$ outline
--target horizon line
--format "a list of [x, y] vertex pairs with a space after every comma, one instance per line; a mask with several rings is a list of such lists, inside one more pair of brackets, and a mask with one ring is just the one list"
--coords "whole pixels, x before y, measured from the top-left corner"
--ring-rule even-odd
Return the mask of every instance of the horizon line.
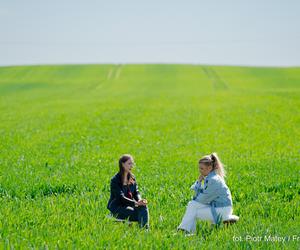
[[103, 65], [184, 65], [189, 66], [187, 65], [194, 66], [206, 66], [227, 67], [246, 67], [265, 68], [300, 68], [300, 65], [266, 65], [244, 64], [217, 64], [195, 63], [190, 63], [158, 62], [141, 62], [137, 63], [133, 62], [120, 63], [122, 62], [117, 63], [107, 62], [99, 63], [95, 62], [92, 62], [88, 63], [56, 63], [26, 64], [16, 64], [0, 65], [0, 68], [11, 67], [20, 67], [47, 66], [74, 66]]

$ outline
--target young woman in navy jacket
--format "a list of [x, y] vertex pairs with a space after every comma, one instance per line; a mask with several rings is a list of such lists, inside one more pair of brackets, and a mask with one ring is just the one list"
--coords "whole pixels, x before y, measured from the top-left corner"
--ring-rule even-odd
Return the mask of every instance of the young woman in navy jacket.
[[147, 200], [141, 198], [135, 176], [131, 173], [134, 163], [133, 157], [127, 154], [122, 156], [119, 160], [119, 172], [112, 177], [110, 184], [110, 198], [108, 202], [107, 207], [110, 211], [112, 215], [119, 219], [129, 219], [129, 221], [137, 221], [141, 228], [149, 229], [149, 212], [147, 206]]

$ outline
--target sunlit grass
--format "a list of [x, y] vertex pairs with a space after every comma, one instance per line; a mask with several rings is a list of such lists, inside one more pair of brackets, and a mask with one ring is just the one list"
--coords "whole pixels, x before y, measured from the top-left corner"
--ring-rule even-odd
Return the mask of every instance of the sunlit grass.
[[[290, 68], [221, 67], [178, 65], [76, 65], [64, 66], [0, 67], [0, 153], [0, 219], [0, 236], [3, 246], [26, 248], [30, 247], [93, 248], [146, 248], [165, 249], [176, 248], [199, 249], [203, 247], [218, 248], [269, 249], [299, 248], [300, 241], [276, 242], [234, 241], [232, 237], [261, 236], [288, 236], [299, 235], [300, 193], [299, 139], [300, 135], [300, 68]], [[198, 176], [197, 160], [209, 152], [217, 152], [227, 168], [227, 183], [233, 193], [234, 213], [240, 216], [240, 222], [228, 228], [212, 229], [208, 223], [198, 222], [198, 234], [192, 238], [174, 234], [192, 194], [189, 188]], [[140, 231], [136, 225], [119, 224], [108, 219], [106, 206], [109, 195], [109, 180], [118, 171], [117, 160], [124, 153], [132, 153], [137, 164], [134, 171], [143, 196], [149, 201], [151, 232]]]

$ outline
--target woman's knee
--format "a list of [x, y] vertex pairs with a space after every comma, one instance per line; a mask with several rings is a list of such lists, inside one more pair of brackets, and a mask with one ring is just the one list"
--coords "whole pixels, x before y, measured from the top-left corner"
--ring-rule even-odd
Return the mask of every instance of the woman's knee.
[[115, 217], [122, 219], [123, 219], [133, 216], [135, 212], [133, 207], [127, 206], [129, 207], [120, 207], [113, 213]]
[[139, 215], [140, 216], [147, 218], [146, 217], [148, 218], [149, 217], [149, 213], [148, 208], [147, 206], [142, 206], [137, 208], [139, 209], [137, 210]]
[[187, 205], [187, 209], [193, 209], [197, 207], [197, 202], [193, 200], [191, 201], [189, 201]]
[[138, 207], [138, 213], [143, 216], [148, 216], [149, 215], [149, 211], [147, 206], [140, 206], [142, 207]]
[[140, 206], [136, 208], [139, 210], [142, 211], [148, 211], [148, 207], [146, 206]]

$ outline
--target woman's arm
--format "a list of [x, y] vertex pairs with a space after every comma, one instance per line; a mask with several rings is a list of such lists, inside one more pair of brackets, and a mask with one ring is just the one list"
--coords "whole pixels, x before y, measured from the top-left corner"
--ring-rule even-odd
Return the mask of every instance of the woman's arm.
[[133, 173], [130, 179], [129, 184], [133, 185], [134, 190], [133, 191], [133, 198], [137, 201], [143, 200], [142, 199], [138, 189], [138, 184], [137, 184], [135, 176], [134, 177]]
[[120, 187], [116, 180], [112, 179], [111, 182], [111, 191], [114, 196], [117, 200], [120, 200], [123, 204], [131, 206], [135, 206], [137, 202], [135, 200], [127, 198], [124, 193], [122, 189]]
[[197, 192], [203, 188], [201, 182], [203, 181], [205, 177], [202, 175], [200, 175], [198, 179], [190, 188], [192, 190], [193, 190]]
[[201, 184], [198, 180], [189, 188], [192, 190], [196, 191], [200, 190], [201, 186]]
[[138, 189], [138, 185], [135, 181], [135, 189], [133, 195], [134, 199], [138, 201], [142, 199], [140, 193]]
[[213, 179], [209, 179], [207, 184], [205, 188], [205, 189], [202, 190], [195, 199], [195, 201], [205, 204], [209, 204], [212, 201], [218, 197], [218, 195], [217, 191], [219, 187], [219, 182]]

